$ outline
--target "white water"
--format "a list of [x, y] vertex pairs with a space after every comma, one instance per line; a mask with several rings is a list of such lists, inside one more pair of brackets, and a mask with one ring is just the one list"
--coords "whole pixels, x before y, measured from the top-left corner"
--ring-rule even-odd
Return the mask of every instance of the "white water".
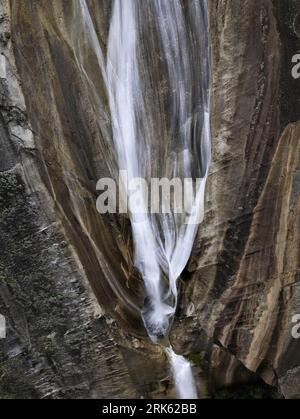
[[[149, 128], [147, 119], [152, 117], [145, 113], [145, 98], [142, 94], [142, 90], [138, 58], [138, 18], [141, 12], [138, 0], [115, 0], [111, 21], [108, 46], [107, 67], [107, 80], [113, 128], [113, 136], [120, 168], [127, 170], [129, 181], [135, 178], [146, 178], [151, 170], [150, 150], [156, 140], [148, 137]], [[198, 226], [184, 223], [182, 218], [162, 213], [159, 217], [147, 216], [142, 218], [135, 215], [143, 210], [143, 196], [137, 197], [136, 191], [133, 198], [129, 200], [129, 204], [135, 249], [135, 264], [143, 276], [148, 299], [143, 311], [143, 319], [150, 336], [154, 339], [166, 335], [170, 326], [170, 321], [176, 310], [178, 292], [177, 281], [189, 259]], [[194, 161], [191, 151], [191, 126], [188, 121], [192, 114], [192, 101], [188, 93], [192, 85], [189, 56], [183, 52], [187, 50], [188, 36], [182, 8], [179, 0], [152, 0], [155, 16], [169, 75], [172, 109], [170, 113], [171, 125], [176, 124], [179, 128], [177, 138], [170, 138], [180, 144], [180, 152], [176, 155], [174, 163], [175, 175], [181, 178], [192, 177], [192, 168]], [[210, 143], [209, 122], [209, 99], [204, 107], [202, 138], [199, 138], [205, 161], [204, 177], [198, 189], [194, 207], [195, 217], [203, 219], [204, 209], [204, 192], [209, 160]], [[169, 285], [167, 290], [162, 277], [168, 278]], [[194, 1], [196, 17], [199, 6]]]
[[[173, 162], [172, 175], [181, 179], [198, 177], [202, 179], [198, 187], [194, 204], [191, 212], [195, 218], [202, 220], [204, 215], [204, 198], [205, 186], [210, 160], [210, 145], [209, 50], [207, 40], [207, 7], [206, 0], [190, 0], [188, 8], [189, 17], [192, 23], [188, 29], [180, 0], [114, 0], [110, 26], [106, 61], [103, 56], [94, 26], [85, 0], [79, 0], [83, 22], [89, 44], [97, 58], [108, 93], [114, 144], [120, 170], [126, 170], [129, 181], [136, 178], [150, 180], [152, 169], [151, 153], [158, 142], [151, 129], [159, 115], [145, 103], [148, 99], [144, 86], [145, 74], [141, 75], [139, 49], [141, 22], [146, 5], [154, 16], [158, 38], [161, 42], [159, 46], [167, 73], [169, 94], [170, 110], [168, 115], [170, 128], [167, 138], [162, 139], [167, 143], [165, 148], [171, 152], [165, 157]], [[135, 264], [142, 276], [147, 297], [142, 314], [145, 326], [149, 335], [155, 342], [168, 334], [177, 305], [178, 293], [177, 282], [189, 259], [199, 224], [185, 224], [185, 217], [173, 213], [155, 215], [145, 214], [145, 204], [143, 195], [136, 192], [129, 197], [129, 205], [135, 253]], [[178, 394], [181, 398], [197, 398], [190, 364], [182, 357], [175, 354], [171, 349], [167, 349]], [[202, 59], [199, 70], [193, 71], [195, 64], [193, 55], [189, 53], [190, 43], [201, 49]], [[79, 53], [76, 57], [87, 79], [88, 78]], [[193, 98], [192, 88], [196, 85], [198, 98]], [[168, 175], [162, 167], [161, 177]]]
[[181, 399], [197, 399], [197, 393], [196, 386], [194, 380], [190, 363], [182, 356], [177, 355], [171, 348], [167, 348], [166, 350], [168, 358], [169, 358], [174, 379], [174, 382], [177, 394]]

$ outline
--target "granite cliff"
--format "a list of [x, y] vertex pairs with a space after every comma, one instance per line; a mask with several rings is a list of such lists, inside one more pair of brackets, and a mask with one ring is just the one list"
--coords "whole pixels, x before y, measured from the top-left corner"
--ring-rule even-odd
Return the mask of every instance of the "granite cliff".
[[[96, 209], [96, 183], [99, 178], [115, 174], [117, 168], [113, 153], [109, 146], [111, 132], [105, 88], [95, 58], [85, 46], [86, 40], [78, 22], [78, 2], [59, 0], [0, 0], [0, 223], [1, 241], [0, 264], [0, 313], [6, 317], [8, 325], [7, 338], [0, 341], [0, 398], [96, 398], [173, 397], [174, 392], [164, 352], [150, 343], [139, 317], [144, 298], [142, 283], [132, 263], [132, 244], [129, 219], [121, 216], [100, 216]], [[207, 187], [205, 220], [199, 230], [190, 261], [181, 279], [180, 303], [170, 338], [174, 348], [194, 361], [194, 370], [201, 396], [206, 397], [220, 387], [262, 382], [277, 389], [286, 398], [300, 397], [300, 340], [292, 339], [292, 317], [300, 312], [299, 266], [300, 158], [300, 82], [291, 76], [291, 58], [300, 48], [299, 0], [234, 0], [209, 0], [213, 87], [212, 131], [213, 157]], [[102, 48], [106, 48], [112, 0], [89, 0], [88, 4]], [[74, 50], [79, 51], [89, 73], [89, 82], [82, 75]], [[93, 88], [102, 96], [100, 104], [93, 95]], [[182, 0], [184, 8], [189, 0]]]

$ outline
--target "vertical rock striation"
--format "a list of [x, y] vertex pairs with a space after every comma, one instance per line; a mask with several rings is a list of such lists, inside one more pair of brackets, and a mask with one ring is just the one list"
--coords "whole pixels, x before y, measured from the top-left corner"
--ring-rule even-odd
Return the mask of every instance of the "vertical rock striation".
[[[295, 16], [291, 1], [283, 14], [282, 3], [267, 1], [246, 1], [237, 6], [237, 2], [211, 1], [214, 112], [212, 120], [214, 151], [213, 163], [208, 187], [206, 218], [200, 229], [191, 260], [185, 276], [186, 282], [183, 287], [179, 320], [174, 330], [174, 340], [178, 342], [178, 348], [196, 351], [201, 349], [200, 339], [193, 342], [193, 332], [198, 329], [198, 335], [204, 335], [213, 347], [211, 357], [217, 378], [224, 384], [235, 384], [238, 374], [233, 370], [241, 368], [241, 364], [264, 379], [268, 384], [279, 385], [285, 397], [299, 396], [298, 370], [300, 359], [296, 353], [300, 343], [291, 337], [292, 316], [299, 313], [299, 202], [299, 123], [288, 124], [299, 120], [299, 109], [292, 108], [296, 97], [290, 93], [295, 83], [291, 76], [291, 56], [296, 53], [299, 42], [291, 32], [291, 24]], [[183, 340], [176, 337], [187, 323], [191, 332]]]
[[[124, 337], [108, 314], [104, 317], [105, 308], [115, 314], [126, 326], [130, 324], [130, 316], [137, 317], [137, 309], [129, 311], [127, 317], [118, 306], [118, 299], [104, 279], [113, 276], [120, 290], [126, 296], [130, 287], [133, 302], [139, 288], [124, 267], [130, 262], [130, 253], [122, 238], [127, 231], [126, 220], [114, 228], [115, 234], [108, 233], [103, 227], [104, 223], [95, 213], [95, 185], [89, 178], [93, 165], [92, 156], [105, 167], [107, 157], [92, 148], [96, 135], [91, 126], [94, 122], [87, 104], [88, 96], [70, 85], [67, 76], [67, 64], [63, 61], [65, 79], [61, 80], [62, 71], [56, 71], [52, 58], [47, 62], [50, 41], [45, 31], [40, 32], [39, 19], [35, 12], [47, 12], [50, 2], [38, 5], [34, 2], [10, 2], [2, 0], [0, 12], [1, 78], [0, 159], [0, 221], [1, 243], [0, 270], [0, 311], [7, 319], [7, 339], [0, 342], [0, 355], [1, 369], [0, 398], [130, 398], [160, 391], [159, 382], [164, 360], [157, 349], [137, 347], [134, 339]], [[77, 105], [87, 109], [82, 127], [80, 117], [83, 112]], [[113, 248], [115, 261], [110, 263], [108, 254]], [[14, 24], [22, 30], [22, 42], [18, 37], [19, 33]], [[103, 309], [99, 305], [95, 293], [103, 303]], [[145, 373], [137, 376], [136, 368]], [[101, 247], [107, 256], [101, 256]], [[157, 366], [150, 365], [154, 358]]]
[[[0, 0], [0, 229], [1, 239], [0, 266], [0, 312], [8, 319], [8, 338], [0, 343], [0, 397], [51, 398], [166, 397], [172, 395], [165, 358], [159, 348], [151, 346], [145, 336], [139, 313], [144, 297], [140, 279], [132, 264], [132, 244], [128, 218], [116, 216], [100, 216], [95, 209], [97, 179], [117, 173], [115, 158], [110, 145], [111, 129], [106, 97], [96, 58], [86, 47], [85, 35], [76, 33], [83, 24], [77, 25], [79, 2], [58, 0]], [[278, 386], [286, 398], [300, 396], [300, 342], [291, 337], [292, 317], [300, 313], [299, 266], [299, 137], [300, 133], [299, 82], [291, 77], [291, 57], [298, 52], [300, 45], [297, 0], [209, 0], [213, 73], [213, 162], [208, 181], [205, 222], [201, 225], [190, 262], [182, 278], [180, 305], [171, 336], [176, 351], [186, 354], [204, 352], [209, 357], [212, 376], [216, 384], [228, 385], [261, 377], [266, 383]], [[103, 52], [106, 48], [112, 0], [89, 0], [88, 4]], [[80, 51], [80, 59], [88, 71], [89, 79], [83, 76], [75, 51]], [[203, 372], [199, 367], [195, 369], [200, 387], [203, 383]], [[101, 95], [101, 104], [93, 95], [93, 88]], [[147, 58], [143, 44], [143, 53], [146, 67]]]

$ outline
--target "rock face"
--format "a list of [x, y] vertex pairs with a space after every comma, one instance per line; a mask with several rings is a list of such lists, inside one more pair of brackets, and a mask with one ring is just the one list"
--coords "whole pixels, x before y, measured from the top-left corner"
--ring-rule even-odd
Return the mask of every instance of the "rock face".
[[[292, 89], [300, 89], [291, 75], [291, 58], [299, 46], [299, 40], [292, 31], [296, 2], [290, 2], [284, 12], [278, 2], [263, 1], [259, 2], [245, 1], [240, 9], [234, 2], [211, 1], [211, 15], [214, 86], [213, 131], [214, 155], [208, 190], [205, 222], [200, 228], [192, 257], [186, 273], [186, 282], [183, 287], [179, 321], [173, 335], [181, 335], [179, 330], [187, 323], [192, 334], [200, 328], [217, 348], [212, 348], [212, 359], [225, 369], [219, 378], [223, 384], [236, 380], [235, 367], [240, 369], [240, 362], [250, 371], [256, 373], [269, 384], [278, 385], [286, 397], [299, 396], [299, 357], [296, 353], [300, 343], [291, 337], [292, 317], [299, 312], [299, 125], [299, 109], [294, 108], [296, 97]], [[177, 343], [182, 350], [192, 341], [192, 336], [186, 335], [186, 340]], [[193, 306], [193, 314], [188, 319], [186, 307]], [[197, 344], [193, 343], [189, 350], [198, 351]], [[232, 362], [222, 362], [229, 354]], [[220, 357], [220, 346], [223, 352]]]
[[[7, 339], [0, 341], [0, 397], [53, 398], [170, 397], [173, 393], [166, 360], [160, 349], [150, 344], [141, 323], [140, 312], [144, 297], [141, 281], [132, 264], [132, 246], [128, 219], [124, 217], [100, 216], [95, 209], [97, 179], [113, 174], [117, 169], [111, 149], [107, 146], [111, 133], [103, 82], [94, 57], [84, 46], [86, 39], [77, 35], [78, 1], [66, 6], [64, 1], [0, 0], [0, 151], [0, 229], [1, 233], [0, 274], [0, 313], [6, 316], [8, 324]], [[208, 363], [208, 372], [216, 386], [251, 382], [259, 377], [267, 383], [278, 387], [285, 397], [300, 397], [300, 341], [292, 339], [292, 317], [300, 312], [299, 265], [299, 196], [300, 188], [299, 161], [300, 109], [299, 105], [300, 81], [291, 77], [291, 59], [300, 46], [297, 18], [299, 1], [261, 0], [209, 0], [210, 13], [213, 73], [213, 159], [207, 188], [205, 221], [200, 228], [190, 262], [182, 277], [180, 303], [170, 339], [177, 351], [186, 355], [204, 353]], [[101, 45], [105, 52], [112, 1], [89, 0], [88, 4]], [[82, 75], [74, 51], [81, 51], [81, 59], [91, 75], [89, 81]], [[203, 373], [198, 366], [195, 370], [200, 388], [203, 383]], [[100, 104], [93, 98], [93, 88], [103, 96]]]
[[[112, 220], [103, 221], [96, 213], [95, 203], [96, 193], [95, 186], [87, 172], [92, 168], [94, 155], [101, 171], [93, 174], [95, 182], [106, 162], [107, 155], [93, 149], [94, 121], [89, 114], [88, 97], [74, 87], [74, 103], [72, 98], [71, 87], [68, 83], [60, 85], [55, 67], [51, 72], [52, 58], [43, 53], [48, 51], [47, 40], [35, 32], [39, 28], [45, 37], [41, 27], [29, 24], [36, 16], [32, 17], [31, 13], [44, 11], [50, 14], [46, 7], [51, 3], [47, 2], [36, 9], [36, 2], [25, 2], [23, 11], [20, 2], [2, 2], [0, 11], [1, 33], [1, 157], [0, 172], [1, 194], [0, 203], [1, 257], [0, 261], [1, 283], [0, 313], [6, 316], [8, 328], [6, 340], [1, 341], [1, 370], [0, 391], [1, 397], [75, 398], [136, 397], [159, 391], [160, 381], [168, 371], [160, 364], [166, 362], [158, 349], [137, 343], [133, 337], [123, 337], [121, 331], [109, 316], [110, 311], [121, 320], [125, 330], [130, 329], [130, 316], [137, 318], [138, 309], [134, 308], [123, 314], [117, 296], [121, 294], [126, 302], [126, 292], [133, 301], [139, 289], [128, 265], [130, 261], [130, 246], [121, 238], [128, 235], [127, 221], [113, 225], [115, 233], [108, 233]], [[20, 23], [21, 16], [26, 27], [24, 45], [11, 25]], [[64, 99], [61, 90], [62, 85], [70, 94]], [[25, 105], [21, 82], [28, 94]], [[33, 43], [42, 45], [40, 50], [32, 48]], [[109, 252], [113, 253], [115, 261], [109, 261]], [[19, 73], [16, 67], [15, 56], [19, 59]], [[136, 320], [136, 335], [141, 330]], [[56, 100], [63, 109], [56, 109]], [[115, 280], [116, 290], [110, 290]], [[101, 308], [94, 294], [100, 298]], [[76, 110], [76, 103], [83, 107]], [[62, 95], [60, 103], [56, 95]], [[22, 80], [21, 72], [26, 79]]]

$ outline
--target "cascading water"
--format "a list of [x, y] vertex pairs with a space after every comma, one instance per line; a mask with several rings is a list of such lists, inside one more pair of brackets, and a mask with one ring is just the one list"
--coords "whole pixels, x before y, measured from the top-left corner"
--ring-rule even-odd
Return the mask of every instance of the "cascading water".
[[169, 358], [172, 370], [176, 390], [181, 399], [197, 399], [197, 394], [196, 387], [192, 373], [191, 365], [185, 358], [174, 353], [174, 352], [171, 348], [167, 348], [166, 351], [167, 355]]
[[[142, 276], [147, 297], [142, 313], [143, 321], [151, 339], [156, 342], [168, 334], [176, 308], [178, 295], [177, 282], [189, 259], [199, 224], [204, 216], [204, 191], [210, 160], [210, 98], [209, 91], [210, 77], [207, 5], [206, 0], [191, 0], [184, 4], [179, 0], [114, 0], [110, 25], [106, 61], [103, 55], [86, 1], [79, 0], [83, 23], [89, 43], [97, 58], [108, 93], [114, 145], [120, 170], [126, 170], [129, 183], [137, 178], [144, 179], [149, 185], [152, 177], [186, 179], [198, 179], [194, 200], [187, 213], [177, 213], [174, 201], [170, 213], [162, 211], [158, 214], [148, 214], [147, 205], [142, 189], [137, 184], [134, 191], [129, 191], [129, 207], [135, 251], [135, 264]], [[171, 348], [167, 348], [166, 352], [170, 361], [178, 394], [182, 398], [193, 398], [197, 397], [190, 364], [182, 357], [175, 354]], [[87, 78], [81, 58], [77, 53], [76, 58]], [[153, 42], [145, 49], [145, 38]], [[154, 162], [153, 154], [161, 164]], [[192, 191], [186, 200], [192, 196]]]

